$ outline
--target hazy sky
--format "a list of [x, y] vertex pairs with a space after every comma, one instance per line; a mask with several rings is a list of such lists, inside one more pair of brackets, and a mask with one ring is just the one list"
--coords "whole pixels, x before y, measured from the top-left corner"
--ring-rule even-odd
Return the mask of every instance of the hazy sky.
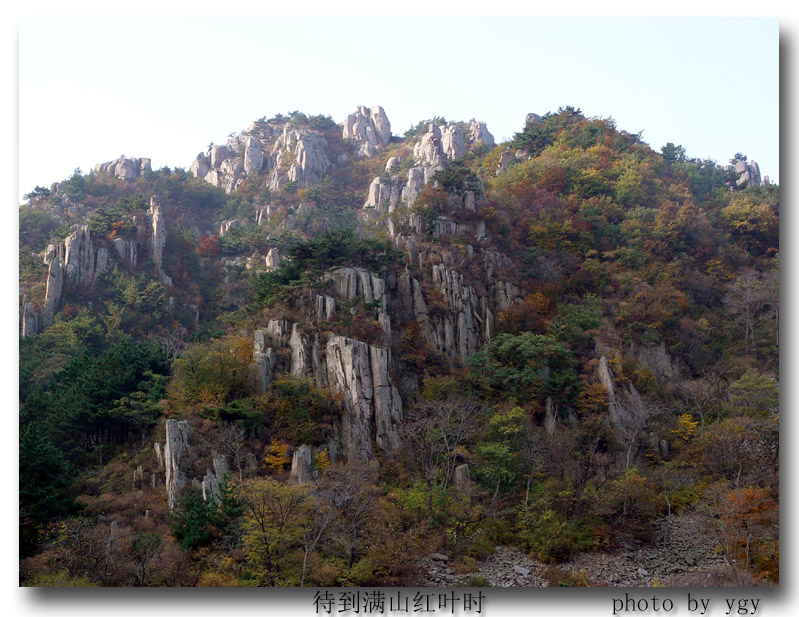
[[614, 117], [620, 129], [643, 133], [643, 139], [657, 150], [668, 141], [683, 144], [689, 155], [725, 163], [739, 150], [758, 162], [763, 174], [779, 180], [778, 20], [766, 19], [352, 18], [34, 18], [21, 20], [19, 42], [20, 194], [68, 177], [77, 166], [87, 173], [95, 164], [122, 156], [152, 158], [153, 167], [188, 167], [196, 154], [213, 141], [221, 143], [229, 133], [244, 130], [252, 120], [293, 110], [330, 115], [339, 123], [360, 104], [384, 106], [395, 134], [401, 134], [412, 124], [435, 115], [456, 120], [483, 119], [497, 140], [509, 138], [522, 128], [526, 112], [545, 113], [566, 105], [580, 107], [587, 116]]

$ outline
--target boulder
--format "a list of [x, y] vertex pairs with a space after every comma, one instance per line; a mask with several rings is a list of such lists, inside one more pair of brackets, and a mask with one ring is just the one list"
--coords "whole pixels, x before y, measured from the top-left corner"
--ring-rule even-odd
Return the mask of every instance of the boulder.
[[265, 259], [265, 263], [267, 270], [271, 271], [277, 269], [281, 262], [282, 258], [279, 248], [274, 247], [269, 249]]
[[464, 463], [455, 467], [454, 474], [454, 484], [462, 486], [467, 485], [471, 483], [469, 468], [468, 464]]

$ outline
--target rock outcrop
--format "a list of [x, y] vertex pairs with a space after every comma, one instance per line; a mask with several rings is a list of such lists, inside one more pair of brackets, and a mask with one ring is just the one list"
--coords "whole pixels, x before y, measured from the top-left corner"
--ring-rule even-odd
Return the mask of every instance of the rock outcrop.
[[471, 143], [485, 146], [489, 148], [494, 147], [495, 141], [493, 135], [489, 132], [485, 123], [471, 119], [469, 126], [468, 138]]
[[331, 390], [343, 394], [346, 412], [342, 418], [342, 443], [345, 454], [350, 459], [370, 459], [374, 451], [373, 443], [381, 450], [389, 452], [399, 447], [399, 427], [402, 421], [402, 402], [398, 392], [389, 378], [389, 353], [388, 349], [372, 346], [360, 341], [334, 335], [328, 339], [326, 350], [327, 377]]
[[678, 377], [679, 373], [674, 363], [666, 349], [665, 342], [661, 341], [657, 346], [648, 347], [640, 345], [631, 347], [631, 353], [643, 367], [651, 371], [658, 381], [662, 383], [671, 381]]
[[164, 451], [164, 463], [166, 470], [166, 480], [167, 502], [170, 509], [175, 509], [180, 492], [188, 485], [188, 465], [189, 443], [188, 439], [189, 433], [188, 422], [170, 419], [166, 421], [166, 439]]
[[96, 164], [93, 171], [98, 174], [102, 173], [122, 179], [131, 179], [151, 173], [151, 160], [148, 158], [131, 158], [121, 157], [112, 161]]
[[60, 261], [56, 258], [52, 258], [48, 267], [48, 275], [46, 289], [45, 301], [42, 316], [42, 329], [52, 325], [54, 319], [54, 315], [60, 303], [64, 283], [63, 270]]
[[612, 426], [617, 433], [623, 434], [635, 425], [636, 421], [641, 419], [643, 408], [643, 404], [640, 395], [632, 384], [627, 384], [626, 388], [618, 387], [615, 381], [606, 356], [602, 354], [597, 367], [597, 376], [606, 392], [608, 415]]
[[266, 345], [267, 337], [267, 333], [263, 330], [256, 330], [254, 336], [253, 365], [252, 365], [255, 378], [255, 384], [258, 392], [265, 392], [271, 388], [276, 360], [274, 350]]
[[289, 478], [290, 483], [302, 484], [307, 483], [312, 481], [315, 475], [312, 465], [312, 454], [309, 445], [300, 445], [295, 451], [292, 458], [291, 468]]
[[390, 123], [382, 107], [376, 106], [369, 109], [361, 105], [354, 114], [348, 115], [343, 125], [342, 136], [345, 140], [350, 140], [358, 144], [358, 156], [364, 158], [372, 157], [379, 148], [389, 144], [391, 137], [391, 130]]
[[375, 178], [371, 184], [364, 208], [373, 208], [379, 212], [387, 211], [392, 212], [400, 205], [412, 206], [418, 194], [426, 183], [430, 182], [436, 172], [445, 168], [450, 162], [462, 158], [473, 146], [484, 145], [490, 147], [494, 146], [494, 139], [483, 122], [472, 120], [468, 123], [448, 123], [440, 126], [433, 122], [427, 124], [428, 129], [414, 146], [413, 154], [414, 164], [408, 171], [406, 177], [402, 178], [399, 173], [392, 173], [399, 163], [393, 156], [386, 165], [386, 175]]
[[268, 174], [268, 189], [277, 192], [288, 182], [293, 182], [297, 188], [311, 188], [332, 164], [327, 155], [327, 141], [320, 132], [305, 128], [293, 128], [288, 121], [278, 126], [262, 122], [255, 123], [245, 132], [230, 138], [225, 145], [212, 145], [206, 152], [197, 154], [189, 169], [194, 176], [202, 178], [207, 182], [230, 193], [240, 186], [246, 177], [256, 174]]
[[267, 270], [269, 271], [277, 269], [279, 267], [282, 260], [282, 256], [280, 250], [276, 247], [272, 247], [274, 248], [270, 248], [265, 258], [265, 265]]
[[732, 165], [726, 168], [731, 169], [736, 173], [735, 188], [744, 188], [748, 186], [761, 186], [766, 184], [761, 177], [759, 166], [755, 161], [739, 161]]
[[206, 473], [201, 483], [202, 496], [205, 501], [218, 501], [221, 497], [221, 488], [225, 481], [225, 476], [229, 473], [229, 469], [226, 456], [212, 451], [212, 462], [214, 469], [213, 473], [210, 469], [206, 469]]
[[172, 286], [172, 279], [164, 273], [162, 268], [163, 258], [163, 250], [166, 242], [167, 232], [161, 207], [160, 199], [156, 196], [152, 196], [150, 202], [150, 207], [148, 211], [151, 219], [151, 238], [150, 255], [153, 260], [159, 280], [166, 286]]
[[73, 283], [87, 285], [93, 285], [97, 276], [111, 267], [109, 251], [105, 248], [94, 246], [91, 232], [87, 226], [80, 226], [65, 238], [58, 248], [59, 258], [63, 256], [64, 278]]

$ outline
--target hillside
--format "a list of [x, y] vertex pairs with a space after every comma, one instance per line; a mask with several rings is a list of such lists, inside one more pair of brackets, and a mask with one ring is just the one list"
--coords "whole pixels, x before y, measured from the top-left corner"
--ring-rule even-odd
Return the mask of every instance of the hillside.
[[[658, 153], [610, 119], [587, 118], [575, 107], [527, 117], [512, 140], [497, 145], [484, 122], [427, 119], [397, 136], [382, 107], [360, 107], [342, 122], [296, 112], [262, 119], [201, 153], [183, 169], [152, 169], [150, 159], [122, 157], [30, 193], [20, 212], [20, 415], [21, 583], [28, 585], [256, 586], [469, 584], [652, 585], [774, 584], [778, 582], [779, 190], [740, 152], [726, 165], [690, 158], [671, 142]], [[538, 574], [509, 578], [496, 569], [514, 566]]]

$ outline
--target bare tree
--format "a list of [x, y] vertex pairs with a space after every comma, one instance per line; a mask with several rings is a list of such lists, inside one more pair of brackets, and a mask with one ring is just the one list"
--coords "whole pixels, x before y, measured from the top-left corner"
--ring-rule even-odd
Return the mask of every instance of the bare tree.
[[734, 322], [743, 330], [746, 356], [750, 354], [750, 348], [754, 348], [754, 329], [758, 314], [763, 310], [767, 303], [768, 297], [767, 289], [760, 274], [751, 268], [742, 271], [735, 280], [729, 286], [728, 293], [723, 300]]
[[153, 341], [162, 346], [169, 360], [176, 358], [185, 348], [188, 335], [186, 328], [182, 326], [175, 326], [164, 330], [153, 337]]
[[347, 560], [348, 568], [352, 568], [367, 527], [374, 515], [376, 504], [377, 490], [375, 486], [377, 475], [375, 467], [363, 461], [354, 461], [344, 465], [330, 467], [320, 481], [318, 494], [325, 507], [329, 508], [335, 515], [331, 522], [331, 541], [336, 550]]
[[528, 422], [526, 428], [526, 437], [523, 452], [523, 458], [529, 470], [526, 484], [525, 503], [526, 508], [529, 504], [529, 499], [531, 483], [537, 469], [540, 465], [542, 456], [546, 449], [546, 433], [541, 427], [537, 427]]
[[232, 423], [223, 423], [220, 428], [218, 438], [223, 450], [229, 455], [238, 472], [239, 483], [243, 481], [243, 471], [246, 466], [245, 437], [245, 431], [240, 427]]
[[457, 462], [457, 453], [462, 446], [477, 434], [481, 426], [485, 408], [476, 400], [465, 398], [443, 401], [422, 401], [410, 412], [405, 431], [406, 437], [413, 446], [414, 457], [420, 467], [429, 486], [441, 485], [446, 489], [452, 478]]
[[693, 411], [699, 416], [701, 425], [705, 425], [705, 415], [716, 409], [717, 417], [722, 407], [721, 403], [725, 397], [725, 391], [724, 382], [720, 379], [718, 375], [706, 374], [703, 378], [695, 380], [681, 382], [677, 390], [681, 396], [690, 406]]
[[[312, 505], [313, 512], [310, 518], [310, 524], [306, 529], [303, 535], [303, 547], [304, 551], [300, 587], [303, 587], [306, 575], [308, 559], [335, 519], [337, 514], [330, 506], [330, 499], [321, 498], [317, 498]], [[319, 493], [324, 493], [325, 488], [318, 488]]]

